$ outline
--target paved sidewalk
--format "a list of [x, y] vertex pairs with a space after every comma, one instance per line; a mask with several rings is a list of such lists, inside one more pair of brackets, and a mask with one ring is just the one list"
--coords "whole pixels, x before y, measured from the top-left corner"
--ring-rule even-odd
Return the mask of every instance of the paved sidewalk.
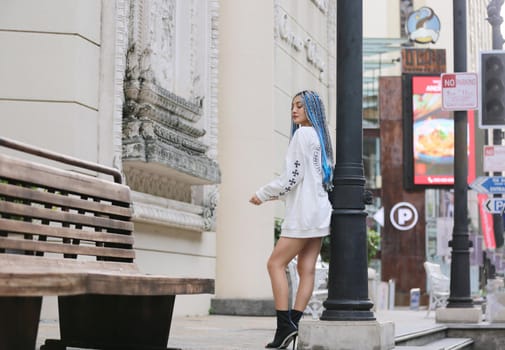
[[[197, 317], [174, 317], [168, 346], [185, 350], [260, 350], [273, 338], [276, 322], [274, 317], [253, 317], [212, 315]], [[434, 312], [426, 319], [426, 310], [414, 311], [398, 307], [395, 311], [379, 311], [375, 313], [377, 321], [393, 321], [395, 325], [395, 336], [402, 335], [435, 327]], [[42, 320], [40, 324], [37, 350], [46, 338], [58, 338], [59, 334], [57, 321]]]

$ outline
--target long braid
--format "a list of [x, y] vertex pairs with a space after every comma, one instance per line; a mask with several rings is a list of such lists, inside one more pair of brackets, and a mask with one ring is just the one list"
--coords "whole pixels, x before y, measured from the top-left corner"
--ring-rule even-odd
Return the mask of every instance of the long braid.
[[[304, 99], [307, 117], [316, 131], [321, 145], [321, 163], [323, 171], [323, 184], [326, 190], [331, 190], [333, 186], [332, 182], [333, 178], [333, 152], [325, 115], [324, 106], [322, 101], [317, 93], [312, 91], [303, 91], [296, 95], [301, 95]], [[292, 136], [297, 128], [298, 130], [299, 125], [292, 123]]]

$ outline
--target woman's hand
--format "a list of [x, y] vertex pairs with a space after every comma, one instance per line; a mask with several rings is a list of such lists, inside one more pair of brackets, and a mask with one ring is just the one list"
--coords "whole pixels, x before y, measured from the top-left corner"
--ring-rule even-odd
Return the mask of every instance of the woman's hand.
[[255, 205], [259, 205], [263, 203], [262, 202], [256, 195], [254, 195], [250, 198], [249, 202]]

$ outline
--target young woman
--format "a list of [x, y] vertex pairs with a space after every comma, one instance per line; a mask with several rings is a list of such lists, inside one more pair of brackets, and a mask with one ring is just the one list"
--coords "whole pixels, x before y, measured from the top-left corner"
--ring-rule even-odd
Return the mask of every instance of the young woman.
[[[298, 324], [309, 301], [313, 290], [316, 262], [321, 246], [322, 238], [328, 235], [332, 208], [328, 198], [328, 191], [332, 186], [333, 158], [331, 142], [325, 117], [324, 106], [318, 94], [312, 91], [302, 91], [293, 97], [291, 109], [292, 125], [291, 138], [286, 157], [285, 169], [282, 175], [259, 189], [250, 199], [251, 204], [259, 205], [270, 200], [281, 199], [285, 200], [285, 217], [283, 222], [281, 235], [268, 261], [267, 266], [271, 282], [277, 317], [277, 328], [273, 341], [265, 347], [283, 349], [296, 340], [298, 332]], [[297, 267], [300, 279], [293, 310], [288, 307], [288, 283], [285, 271], [289, 262], [297, 256]]]

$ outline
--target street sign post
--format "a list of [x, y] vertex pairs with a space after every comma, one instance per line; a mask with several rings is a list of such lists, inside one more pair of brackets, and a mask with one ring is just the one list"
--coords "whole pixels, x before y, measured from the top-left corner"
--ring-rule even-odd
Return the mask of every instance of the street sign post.
[[500, 214], [504, 211], [505, 207], [505, 198], [489, 198], [484, 204], [484, 208], [489, 212], [495, 214]]
[[490, 177], [480, 176], [471, 183], [470, 187], [480, 193], [491, 194], [505, 194], [505, 177], [501, 176], [494, 176]]

